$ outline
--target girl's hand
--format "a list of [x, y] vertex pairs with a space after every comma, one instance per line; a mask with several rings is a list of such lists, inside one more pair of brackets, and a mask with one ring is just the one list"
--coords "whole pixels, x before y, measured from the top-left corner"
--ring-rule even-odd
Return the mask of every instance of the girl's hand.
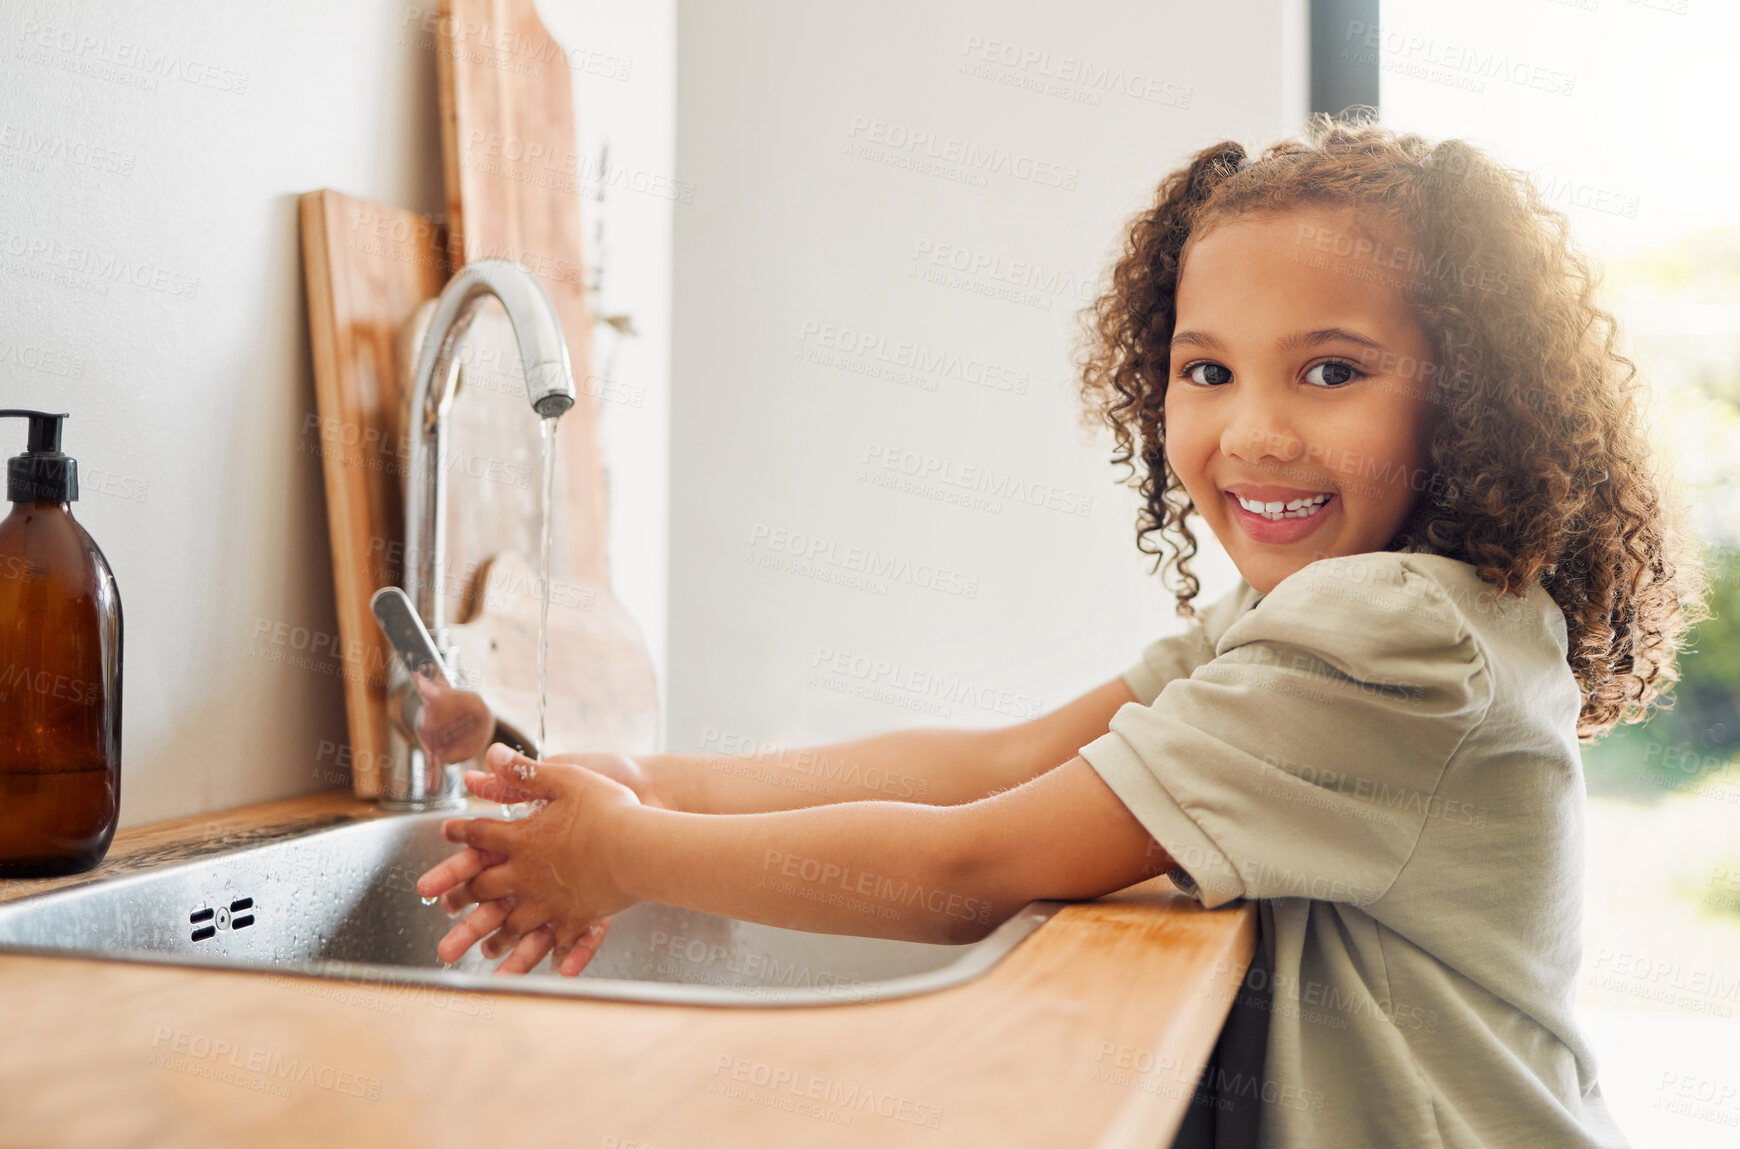
[[[561, 974], [573, 977], [589, 961], [602, 941], [605, 919], [633, 903], [615, 884], [610, 867], [615, 828], [626, 811], [640, 803], [634, 790], [597, 769], [561, 762], [534, 762], [497, 743], [487, 754], [493, 774], [468, 773], [464, 780], [473, 793], [491, 801], [537, 803], [534, 814], [521, 820], [451, 819], [443, 824], [444, 835], [469, 847], [427, 872], [416, 885], [421, 896], [442, 895], [444, 903], [476, 900], [480, 906], [446, 935], [436, 951], [443, 961], [454, 962], [479, 941], [488, 938], [483, 953], [492, 958], [513, 950], [498, 972], [525, 972], [554, 949]], [[613, 768], [632, 779], [639, 765], [621, 758]]]
[[[500, 973], [527, 973], [554, 949], [553, 964], [562, 976], [577, 977], [600, 949], [612, 919], [606, 917], [583, 932], [570, 950], [555, 949], [555, 930], [541, 927], [524, 937], [509, 958], [496, 971]], [[616, 753], [585, 752], [550, 756], [547, 762], [583, 766], [629, 787], [644, 806], [672, 808], [661, 786], [639, 761]], [[507, 860], [505, 855], [470, 847], [448, 860], [446, 874], [456, 882], [438, 893], [443, 910], [455, 918], [480, 900], [471, 891], [470, 878]], [[468, 789], [485, 800], [511, 804], [533, 801], [535, 795], [492, 774], [474, 773], [467, 778]], [[493, 937], [486, 937], [479, 951], [491, 961], [505, 953]], [[504, 920], [513, 906], [503, 903], [492, 910]], [[437, 896], [436, 890], [419, 883], [418, 891], [425, 896]], [[491, 920], [485, 917], [478, 922], [480, 928]], [[427, 877], [443, 871], [438, 866]]]
[[[674, 809], [662, 786], [638, 760], [619, 754], [599, 752], [584, 752], [553, 755], [543, 761], [582, 766], [601, 774], [629, 788], [642, 805], [666, 809]], [[495, 780], [493, 775], [479, 774], [478, 777]]]

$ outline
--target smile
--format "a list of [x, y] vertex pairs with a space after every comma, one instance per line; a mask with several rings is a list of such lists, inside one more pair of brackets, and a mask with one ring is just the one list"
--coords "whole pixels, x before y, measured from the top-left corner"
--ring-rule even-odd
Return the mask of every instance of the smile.
[[1259, 544], [1285, 546], [1299, 543], [1323, 529], [1323, 524], [1333, 517], [1331, 509], [1339, 504], [1339, 498], [1332, 492], [1301, 496], [1282, 502], [1264, 502], [1243, 499], [1229, 490], [1224, 493], [1231, 517], [1247, 538]]
[[1330, 492], [1285, 502], [1264, 502], [1233, 496], [1244, 509], [1271, 521], [1278, 521], [1295, 518], [1309, 518], [1318, 513], [1333, 497]]

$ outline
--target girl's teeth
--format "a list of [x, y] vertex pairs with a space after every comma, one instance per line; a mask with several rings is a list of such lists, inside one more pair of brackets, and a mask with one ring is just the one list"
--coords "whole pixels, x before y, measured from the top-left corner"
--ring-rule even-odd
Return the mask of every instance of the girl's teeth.
[[1326, 494], [1285, 502], [1277, 501], [1264, 503], [1238, 498], [1239, 503], [1246, 509], [1269, 519], [1297, 518], [1308, 517], [1314, 513], [1329, 500], [1330, 496]]

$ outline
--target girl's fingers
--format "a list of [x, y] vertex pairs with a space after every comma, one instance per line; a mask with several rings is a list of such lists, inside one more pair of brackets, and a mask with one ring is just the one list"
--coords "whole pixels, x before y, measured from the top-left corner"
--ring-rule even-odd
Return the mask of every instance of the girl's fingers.
[[564, 921], [556, 923], [556, 937], [551, 956], [552, 970], [560, 971], [564, 961], [580, 937], [584, 935], [586, 927], [579, 924]]
[[517, 905], [516, 899], [510, 898], [489, 902], [481, 905], [445, 935], [437, 947], [437, 954], [444, 963], [457, 962], [477, 941], [494, 933]]
[[537, 795], [506, 782], [493, 773], [478, 771], [466, 771], [463, 776], [464, 785], [474, 795], [487, 801], [514, 804], [533, 800]]
[[499, 899], [515, 892], [515, 874], [512, 864], [508, 863], [487, 869], [469, 882], [468, 887], [475, 900], [482, 902]]
[[443, 835], [450, 841], [504, 854], [511, 855], [515, 826], [514, 822], [485, 818], [454, 818], [442, 822]]
[[481, 952], [488, 958], [493, 960], [512, 950], [525, 935], [548, 922], [550, 916], [547, 908], [531, 903], [517, 905], [502, 922], [495, 933], [486, 940]]
[[555, 780], [559, 772], [546, 769], [545, 765], [516, 752], [502, 742], [490, 746], [486, 755], [486, 762], [497, 777], [505, 783], [528, 793], [531, 797], [556, 798], [560, 792]]
[[491, 865], [500, 864], [490, 859], [505, 859], [505, 855], [469, 848], [452, 855], [423, 874], [416, 882], [415, 888], [420, 897], [435, 897], [467, 881]]
[[538, 964], [550, 951], [554, 943], [555, 936], [553, 928], [547, 924], [526, 934], [495, 972], [499, 974], [525, 974]]
[[566, 977], [577, 977], [594, 957], [602, 945], [610, 918], [590, 926], [580, 934], [573, 945], [562, 955], [557, 967], [557, 972]]
[[[462, 881], [448, 889], [439, 896], [441, 909], [451, 917], [463, 913], [466, 907], [477, 902], [488, 900], [475, 895], [470, 881]], [[480, 860], [485, 872], [490, 868], [499, 866], [506, 862], [507, 856], [490, 851], [483, 851], [468, 847], [466, 852], [475, 853]]]

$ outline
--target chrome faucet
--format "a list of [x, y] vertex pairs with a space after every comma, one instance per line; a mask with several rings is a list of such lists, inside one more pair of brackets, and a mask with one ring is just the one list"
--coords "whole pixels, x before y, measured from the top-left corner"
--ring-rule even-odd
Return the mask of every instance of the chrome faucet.
[[[457, 651], [449, 640], [444, 565], [446, 502], [444, 457], [448, 413], [454, 398], [459, 367], [454, 351], [486, 295], [497, 299], [506, 313], [515, 336], [532, 411], [542, 419], [558, 418], [576, 402], [568, 349], [557, 312], [544, 288], [526, 268], [508, 260], [492, 259], [470, 263], [454, 275], [440, 295], [419, 351], [405, 435], [411, 440], [405, 495], [404, 591], [426, 629], [446, 681], [458, 684]], [[419, 810], [463, 806], [464, 798], [456, 763], [443, 763], [428, 756], [417, 736], [420, 695], [406, 662], [419, 662], [395, 642], [402, 656], [392, 661], [388, 703], [390, 747], [380, 804], [393, 809]], [[495, 732], [524, 746], [524, 738], [501, 722]]]

